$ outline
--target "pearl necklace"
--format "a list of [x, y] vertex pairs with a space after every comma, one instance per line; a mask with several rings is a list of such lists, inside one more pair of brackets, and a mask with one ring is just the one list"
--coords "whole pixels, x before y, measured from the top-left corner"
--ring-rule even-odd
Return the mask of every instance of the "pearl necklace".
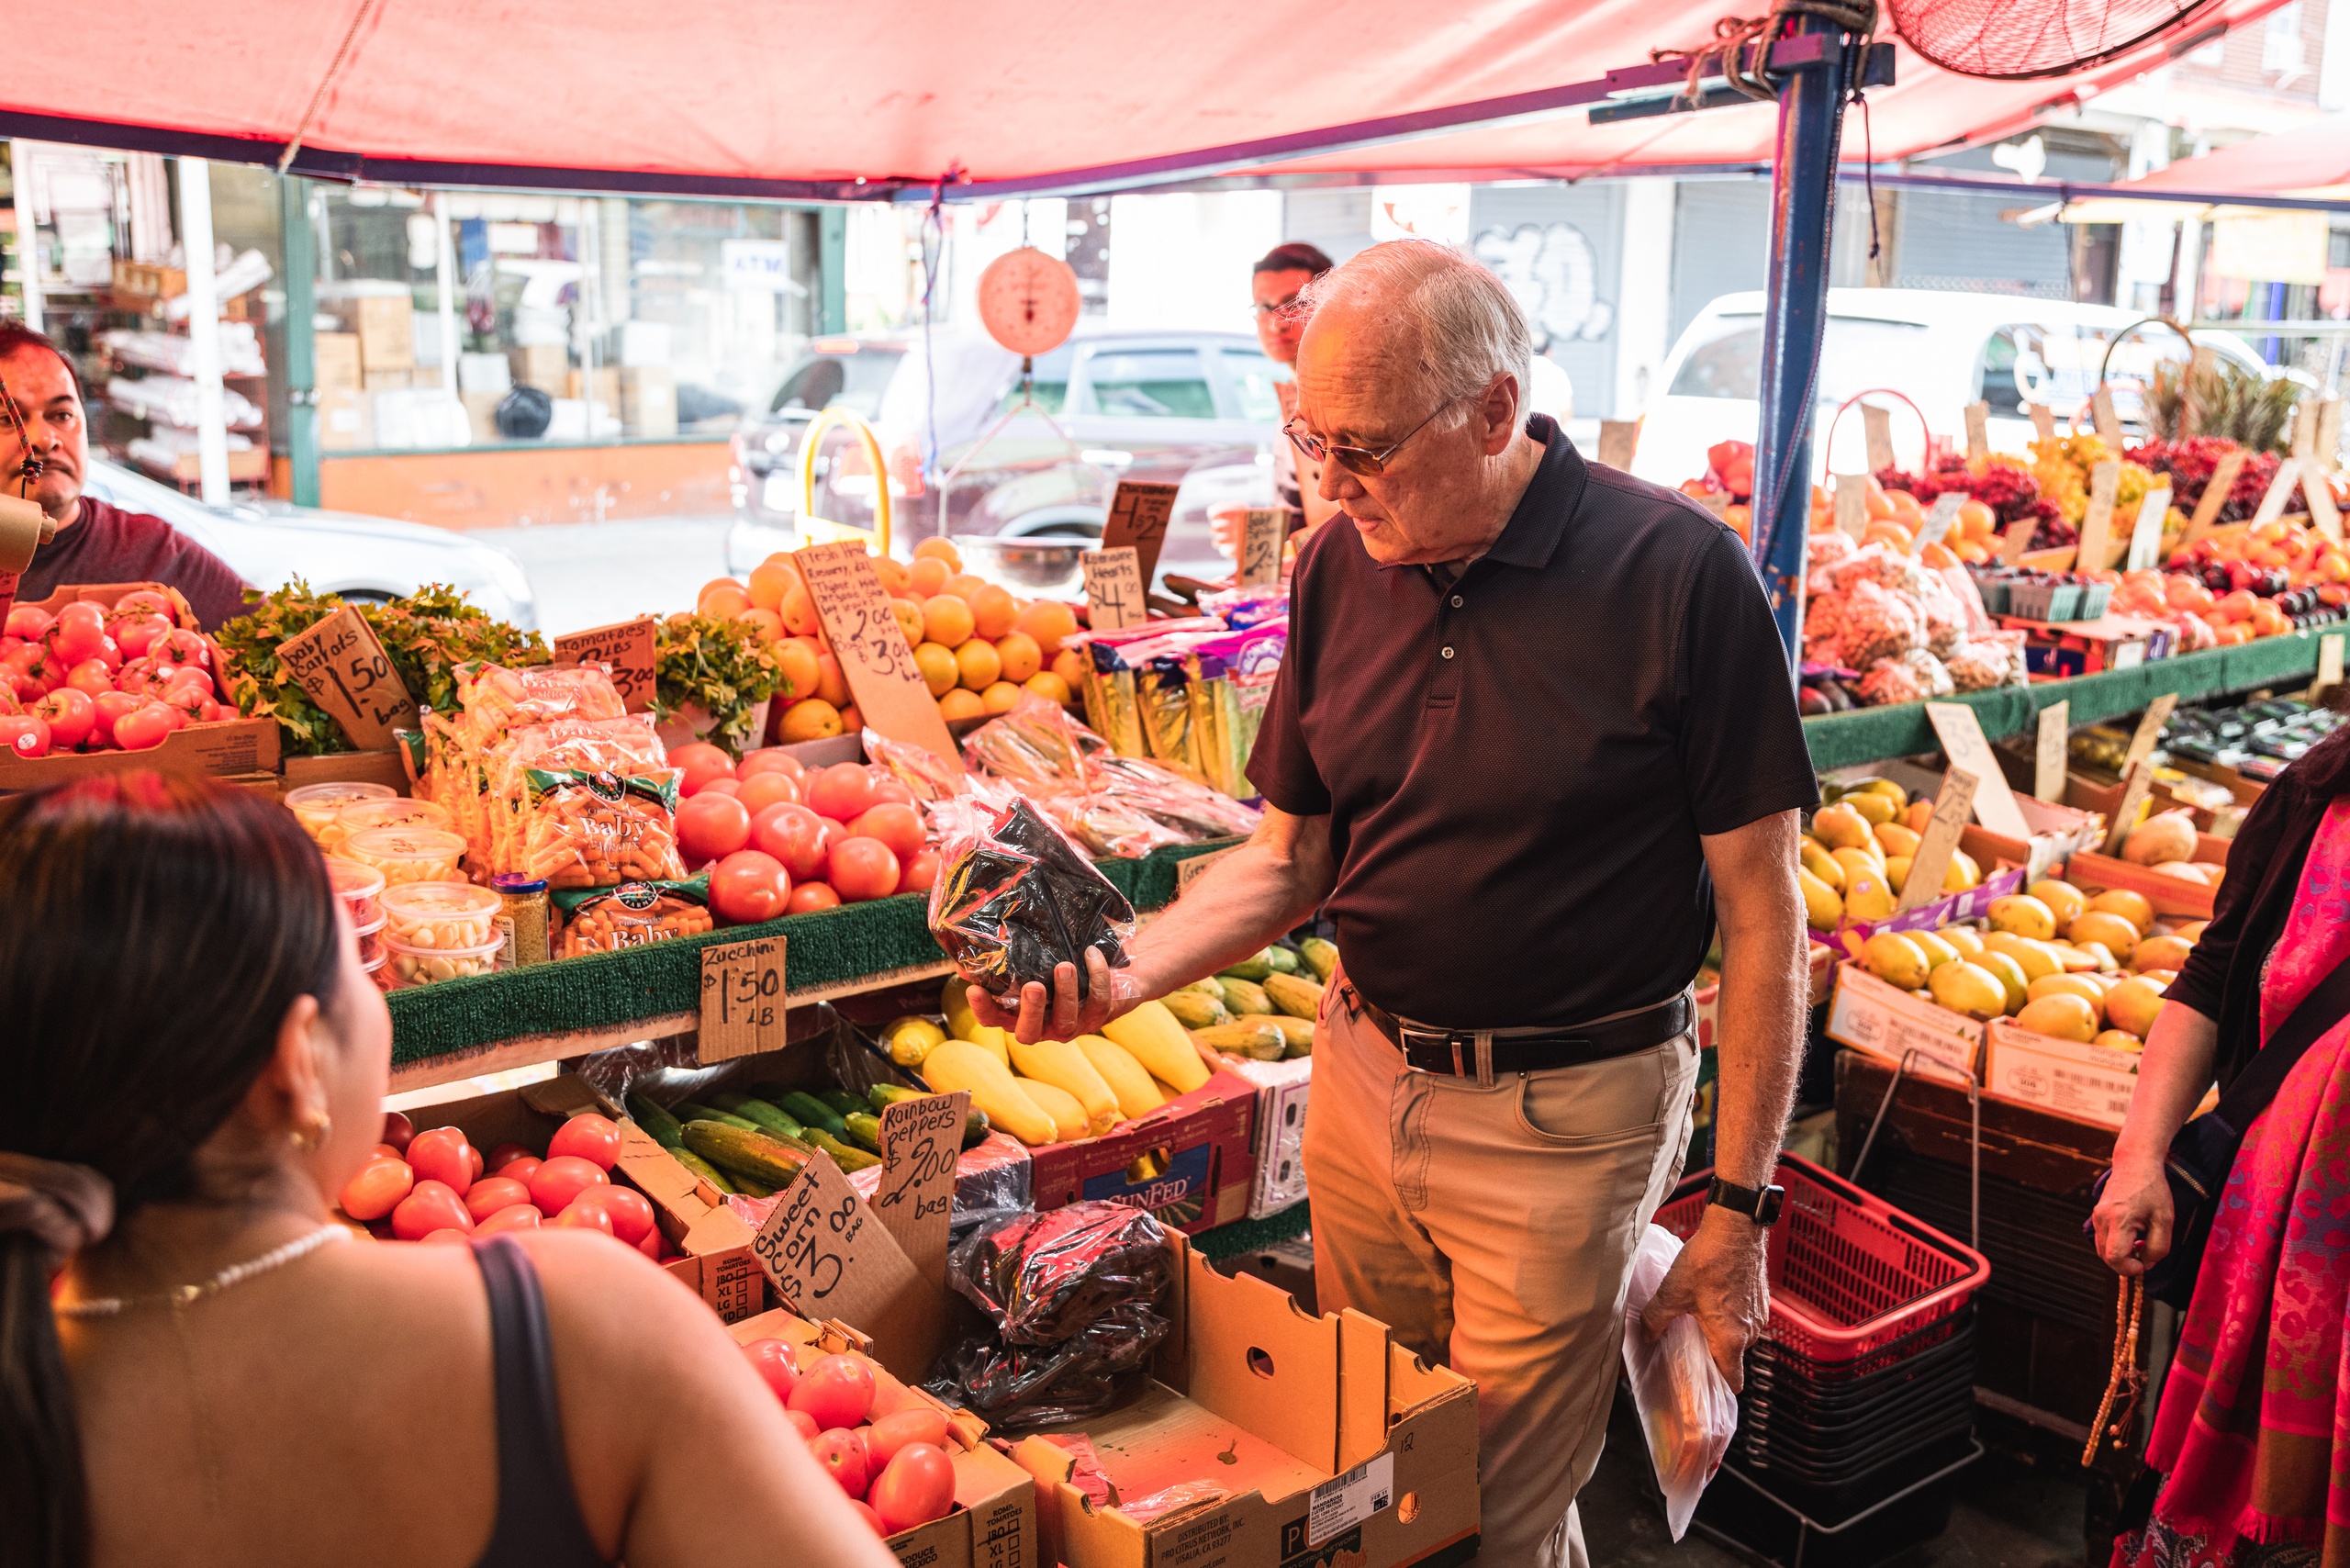
[[245, 1262], [229, 1266], [204, 1282], [150, 1295], [99, 1297], [53, 1307], [56, 1316], [87, 1318], [116, 1316], [134, 1306], [145, 1305], [169, 1305], [176, 1310], [186, 1308], [197, 1301], [304, 1257], [329, 1243], [348, 1239], [351, 1233], [341, 1225], [329, 1224]]

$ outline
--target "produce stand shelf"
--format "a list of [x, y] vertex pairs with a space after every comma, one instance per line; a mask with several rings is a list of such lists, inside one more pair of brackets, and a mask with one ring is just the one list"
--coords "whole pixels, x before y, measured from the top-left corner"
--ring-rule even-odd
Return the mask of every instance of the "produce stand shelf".
[[[608, 954], [568, 959], [392, 992], [387, 999], [394, 1024], [394, 1089], [403, 1090], [547, 1061], [694, 1027], [697, 1017], [702, 948], [770, 935], [786, 937], [787, 1000], [800, 1005], [946, 973], [950, 966], [926, 927], [926, 899], [909, 894]], [[1139, 909], [1157, 908], [1173, 901], [1180, 861], [1229, 846], [1225, 840], [1158, 849], [1145, 858], [1099, 861], [1102, 872]]]
[[[1975, 708], [1986, 737], [1994, 740], [2029, 730], [2041, 709], [2062, 700], [2070, 703], [2069, 722], [2075, 725], [2140, 711], [2155, 697], [2173, 692], [2184, 700], [2281, 685], [2302, 686], [2316, 674], [2322, 636], [2344, 634], [2337, 628], [2290, 633], [2156, 661], [2122, 670], [1975, 692], [1950, 699]], [[1810, 718], [1803, 722], [1815, 771], [1936, 750], [1940, 745], [1921, 704], [1912, 702]]]

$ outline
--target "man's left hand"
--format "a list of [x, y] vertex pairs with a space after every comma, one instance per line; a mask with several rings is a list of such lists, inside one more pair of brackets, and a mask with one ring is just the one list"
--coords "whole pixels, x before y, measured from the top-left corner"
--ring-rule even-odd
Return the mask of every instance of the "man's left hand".
[[1642, 1327], [1652, 1337], [1662, 1333], [1673, 1316], [1695, 1315], [1715, 1361], [1734, 1392], [1743, 1390], [1743, 1354], [1766, 1326], [1768, 1308], [1767, 1232], [1747, 1217], [1709, 1204], [1697, 1232], [1685, 1244], [1642, 1314]]

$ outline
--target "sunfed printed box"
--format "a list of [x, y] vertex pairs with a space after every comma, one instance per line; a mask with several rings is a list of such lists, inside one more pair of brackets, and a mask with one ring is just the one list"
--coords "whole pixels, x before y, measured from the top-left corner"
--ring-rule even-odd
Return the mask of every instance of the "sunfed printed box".
[[[1013, 1453], [1035, 1481], [1045, 1561], [1077, 1568], [1435, 1568], [1472, 1559], [1480, 1541], [1475, 1385], [1447, 1368], [1429, 1369], [1391, 1340], [1386, 1327], [1356, 1312], [1307, 1317], [1288, 1294], [1250, 1276], [1224, 1277], [1178, 1238], [1177, 1285], [1165, 1306], [1176, 1327], [1158, 1350], [1154, 1380], [1141, 1396], [1080, 1427], [1112, 1494], [1098, 1504], [1078, 1476], [1079, 1456], [1044, 1433], [1021, 1439]], [[1214, 1494], [1144, 1521], [1114, 1505], [1139, 1502], [1187, 1483], [1206, 1483]]]
[[1310, 1092], [1313, 1059], [1310, 1056], [1278, 1061], [1244, 1061], [1227, 1070], [1257, 1086], [1252, 1151], [1256, 1167], [1248, 1214], [1250, 1219], [1265, 1218], [1306, 1198], [1307, 1187], [1303, 1158], [1303, 1135]]
[[1913, 1051], [1912, 1067], [1930, 1071], [1935, 1065], [1953, 1070], [1961, 1081], [1972, 1079], [1980, 1061], [1986, 1025], [1882, 981], [1857, 963], [1841, 964], [1824, 1032], [1830, 1039], [1897, 1065]]
[[[922, 1405], [947, 1411], [947, 1450], [956, 1473], [956, 1510], [945, 1518], [896, 1534], [885, 1542], [905, 1568], [1040, 1568], [1035, 1489], [1029, 1473], [986, 1442], [987, 1425], [967, 1412], [950, 1409], [923, 1391], [905, 1384], [875, 1362], [875, 1417]], [[771, 1338], [792, 1343], [804, 1356], [867, 1350], [869, 1342], [856, 1331], [836, 1323], [812, 1324], [779, 1308], [732, 1325], [731, 1331], [740, 1344]]]
[[1985, 1092], [1996, 1097], [2036, 1106], [2073, 1119], [2116, 1130], [2123, 1125], [2137, 1084], [2141, 1052], [2060, 1039], [2022, 1030], [2001, 1019], [1990, 1024], [1986, 1051]]
[[1168, 1227], [1192, 1233], [1248, 1216], [1256, 1167], [1251, 1137], [1258, 1087], [1226, 1069], [1198, 1088], [1097, 1137], [1030, 1148], [1035, 1207], [1046, 1211], [1081, 1200], [1104, 1200], [1148, 1209]]

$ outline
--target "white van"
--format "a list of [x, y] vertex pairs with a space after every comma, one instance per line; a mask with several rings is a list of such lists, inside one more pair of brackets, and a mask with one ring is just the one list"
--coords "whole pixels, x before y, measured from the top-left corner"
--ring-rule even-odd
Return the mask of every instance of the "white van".
[[[1813, 475], [1862, 473], [1866, 465], [1864, 431], [1858, 409], [1846, 412], [1829, 448], [1829, 429], [1839, 407], [1857, 392], [1886, 387], [1909, 398], [1935, 431], [1964, 446], [1964, 407], [1979, 399], [1989, 403], [1991, 449], [2021, 453], [2033, 432], [2026, 403], [2045, 403], [2063, 424], [2077, 411], [2083, 429], [2101, 362], [2118, 332], [2144, 318], [2117, 308], [2001, 295], [1840, 287], [1829, 291], [1829, 319], [1818, 375], [1812, 462]], [[1662, 387], [1642, 421], [1632, 472], [1661, 484], [1676, 485], [1707, 471], [1707, 448], [1725, 439], [1756, 440], [1764, 295], [1748, 291], [1717, 297], [1684, 330], [1662, 370]], [[2165, 327], [2143, 327], [2114, 351], [2109, 375], [2116, 385], [2117, 413], [2133, 426], [2139, 411], [2137, 390], [2158, 359], [2184, 359], [2188, 346]], [[1919, 418], [1894, 398], [1878, 398], [1892, 410], [1892, 438], [1897, 463], [1914, 470], [1923, 456], [1923, 433]], [[2257, 375], [2277, 374], [2232, 332], [2199, 331], [2195, 341]]]

